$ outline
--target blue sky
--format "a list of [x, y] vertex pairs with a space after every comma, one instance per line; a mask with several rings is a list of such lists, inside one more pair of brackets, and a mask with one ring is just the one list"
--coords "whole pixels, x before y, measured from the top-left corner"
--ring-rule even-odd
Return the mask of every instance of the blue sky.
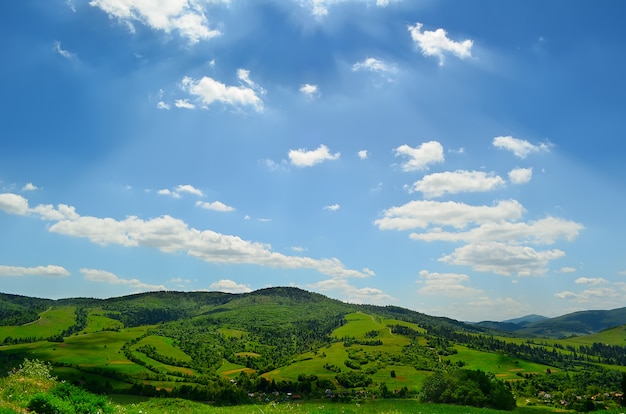
[[625, 152], [626, 30], [621, 22], [626, 6], [620, 2], [559, 1], [541, 2], [485, 0], [476, 2], [387, 0], [169, 0], [27, 0], [0, 4], [0, 41], [4, 62], [0, 69], [0, 291], [42, 297], [110, 297], [151, 290], [214, 290], [241, 292], [272, 286], [296, 286], [349, 302], [394, 305], [462, 320], [500, 320], [532, 313], [555, 316], [577, 310], [616, 308], [626, 304]]

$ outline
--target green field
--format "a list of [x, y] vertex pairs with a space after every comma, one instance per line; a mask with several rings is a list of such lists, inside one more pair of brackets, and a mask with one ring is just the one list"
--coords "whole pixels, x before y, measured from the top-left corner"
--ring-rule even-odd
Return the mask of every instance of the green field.
[[16, 339], [29, 338], [47, 338], [58, 334], [75, 324], [75, 307], [63, 306], [48, 309], [40, 314], [39, 320], [20, 326], [0, 326], [0, 344], [8, 337]]
[[558, 371], [553, 367], [539, 364], [500, 354], [490, 353], [470, 349], [464, 346], [456, 345], [458, 353], [449, 357], [450, 360], [454, 362], [461, 361], [465, 362], [468, 369], [477, 369], [486, 372], [494, 373], [499, 378], [505, 380], [510, 380], [519, 379], [518, 374], [533, 374], [542, 373], [549, 369], [554, 372]]

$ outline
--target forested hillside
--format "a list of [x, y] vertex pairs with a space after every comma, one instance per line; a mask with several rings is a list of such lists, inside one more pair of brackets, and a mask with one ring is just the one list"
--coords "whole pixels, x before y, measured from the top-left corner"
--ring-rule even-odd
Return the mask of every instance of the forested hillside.
[[[155, 292], [108, 299], [73, 298], [53, 301], [8, 295], [1, 296], [8, 323], [14, 317], [17, 322], [0, 327], [0, 361], [4, 373], [19, 365], [25, 358], [50, 361], [55, 376], [95, 392], [174, 397], [228, 404], [291, 398], [345, 400], [357, 398], [417, 398], [426, 401], [511, 409], [516, 403], [589, 408], [599, 405], [618, 406], [624, 386], [623, 374], [626, 370], [626, 330], [617, 328], [592, 336], [557, 340], [537, 337], [503, 336], [486, 327], [428, 315], [397, 307], [348, 304], [296, 288], [281, 287], [240, 294], [209, 292]], [[612, 320], [619, 321], [618, 312], [612, 312]]]

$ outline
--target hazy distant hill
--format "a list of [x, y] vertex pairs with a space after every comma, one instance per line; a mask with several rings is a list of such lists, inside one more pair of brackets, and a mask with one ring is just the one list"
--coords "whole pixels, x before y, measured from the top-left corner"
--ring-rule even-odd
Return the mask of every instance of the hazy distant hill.
[[626, 307], [610, 310], [593, 310], [576, 312], [553, 318], [548, 318], [538, 315], [531, 315], [499, 322], [485, 321], [475, 324], [481, 327], [513, 333], [520, 336], [534, 337], [539, 336], [544, 337], [559, 338], [571, 336], [578, 336], [592, 334], [613, 327], [626, 324]]
[[502, 321], [502, 323], [510, 323], [519, 325], [524, 326], [528, 325], [530, 323], [537, 322], [543, 320], [548, 319], [547, 317], [535, 314], [531, 314], [529, 315], [528, 315], [517, 318]]

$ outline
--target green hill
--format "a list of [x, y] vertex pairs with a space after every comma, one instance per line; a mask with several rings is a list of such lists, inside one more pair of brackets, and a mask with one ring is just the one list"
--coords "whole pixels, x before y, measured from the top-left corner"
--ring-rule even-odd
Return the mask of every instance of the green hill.
[[[450, 387], [457, 386], [457, 378], [473, 378], [475, 369], [486, 374], [494, 384], [504, 380], [521, 402], [543, 405], [557, 404], [555, 394], [562, 400], [579, 401], [592, 390], [602, 394], [597, 400], [609, 406], [617, 404], [614, 395], [621, 390], [622, 372], [626, 372], [626, 352], [622, 329], [592, 337], [587, 341], [539, 339], [535, 337], [499, 336], [496, 330], [396, 307], [350, 304], [293, 287], [277, 287], [240, 294], [212, 292], [154, 292], [107, 299], [71, 298], [56, 301], [3, 295], [1, 299], [17, 314], [35, 308], [37, 313], [28, 323], [0, 326], [0, 367], [6, 373], [26, 358], [50, 361], [55, 376], [98, 393], [170, 397], [226, 403], [250, 402], [290, 398], [349, 399], [367, 396], [417, 398], [434, 374], [440, 374]], [[603, 316], [603, 321], [619, 320], [618, 312]], [[571, 395], [563, 396], [563, 389], [571, 390]]]

